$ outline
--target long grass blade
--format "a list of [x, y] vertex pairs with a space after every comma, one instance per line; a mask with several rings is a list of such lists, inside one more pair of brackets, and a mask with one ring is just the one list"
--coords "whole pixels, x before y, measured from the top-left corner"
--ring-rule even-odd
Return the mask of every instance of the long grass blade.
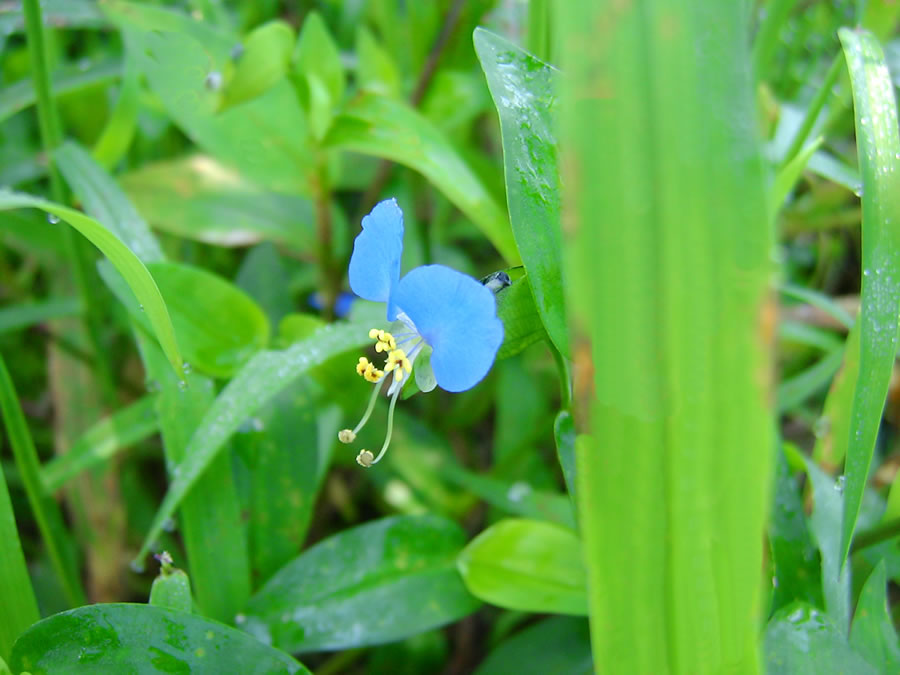
[[78, 570], [71, 542], [67, 537], [66, 530], [58, 505], [44, 493], [40, 477], [39, 459], [13, 384], [4, 360], [0, 355], [0, 407], [17, 466], [22, 477], [29, 503], [55, 573], [58, 577], [68, 603], [74, 607], [87, 602], [79, 580]]
[[773, 438], [769, 399], [774, 303], [771, 297], [770, 226], [767, 219], [760, 145], [755, 135], [754, 104], [745, 48], [746, 12], [740, 3], [661, 0], [627, 3], [579, 1], [561, 3], [561, 34], [567, 36], [569, 78], [563, 104], [563, 182], [568, 200], [569, 265], [575, 320], [590, 331], [590, 362], [575, 365], [576, 372], [594, 373], [590, 441], [577, 444], [579, 518], [584, 538], [595, 667], [600, 672], [753, 672], [758, 669], [757, 638], [761, 604], [762, 535], [768, 501]]
[[893, 86], [880, 44], [875, 36], [864, 30], [840, 29], [839, 34], [848, 66], [853, 96], [858, 159], [863, 183], [862, 208], [862, 283], [859, 322], [859, 366], [853, 400], [845, 467], [846, 481], [840, 554], [842, 562], [847, 557], [856, 525], [897, 350], [898, 314], [900, 310], [900, 138]]
[[3, 471], [0, 465], [0, 543], [0, 595], [3, 599], [3, 607], [0, 613], [0, 659], [8, 659], [14, 642], [18, 635], [40, 618], [34, 593], [27, 569], [19, 538], [16, 522]]

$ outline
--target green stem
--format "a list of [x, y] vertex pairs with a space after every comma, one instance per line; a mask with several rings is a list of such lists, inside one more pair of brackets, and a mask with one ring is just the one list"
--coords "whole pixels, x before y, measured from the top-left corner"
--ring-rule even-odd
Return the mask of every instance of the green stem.
[[327, 159], [323, 156], [318, 164], [312, 183], [315, 199], [316, 228], [317, 238], [317, 260], [319, 268], [320, 282], [320, 289], [323, 299], [323, 312], [326, 320], [331, 321], [334, 317], [334, 308], [340, 289], [340, 277], [336, 272], [333, 250], [333, 231], [331, 213], [331, 196], [327, 176]]
[[791, 144], [781, 162], [781, 167], [787, 165], [800, 151], [808, 139], [811, 131], [842, 70], [844, 59], [843, 53], [839, 53], [833, 61], [819, 90], [807, 109], [805, 116]]
[[[65, 203], [65, 194], [63, 182], [53, 160], [53, 151], [62, 143], [62, 131], [58, 113], [52, 93], [44, 36], [42, 15], [39, 0], [24, 0], [23, 6], [27, 41], [37, 101], [37, 109], [43, 146], [47, 158], [51, 197], [56, 203]], [[82, 304], [86, 309], [85, 322], [97, 368], [99, 381], [106, 403], [112, 406], [115, 402], [115, 386], [111, 368], [107, 359], [107, 351], [103, 348], [102, 333], [103, 320], [99, 313], [101, 306], [90, 282], [90, 261], [81, 242], [71, 228], [64, 227], [61, 234]]]
[[548, 341], [549, 346], [558, 370], [560, 379], [561, 403], [560, 409], [571, 412], [572, 408], [572, 399], [573, 395], [572, 388], [572, 378], [570, 365], [568, 361], [552, 343]]
[[550, 30], [550, 12], [548, 0], [530, 0], [528, 10], [527, 46], [529, 51], [544, 62], [549, 62], [551, 49]]
[[883, 524], [871, 530], [861, 533], [855, 537], [851, 549], [851, 553], [855, 553], [861, 550], [875, 545], [896, 537], [900, 535], [900, 519], [894, 519]]

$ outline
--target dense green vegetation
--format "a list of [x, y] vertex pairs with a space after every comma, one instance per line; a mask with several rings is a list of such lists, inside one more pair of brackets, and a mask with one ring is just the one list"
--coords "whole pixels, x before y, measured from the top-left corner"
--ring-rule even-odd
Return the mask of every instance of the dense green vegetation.
[[893, 672], [900, 670], [896, 593], [900, 579], [900, 501], [896, 359], [900, 289], [900, 149], [895, 88], [900, 82], [900, 6], [897, 2], [489, 0], [147, 1], [25, 0], [0, 6], [0, 403], [5, 433], [0, 451], [0, 673], [111, 672], [520, 673]]

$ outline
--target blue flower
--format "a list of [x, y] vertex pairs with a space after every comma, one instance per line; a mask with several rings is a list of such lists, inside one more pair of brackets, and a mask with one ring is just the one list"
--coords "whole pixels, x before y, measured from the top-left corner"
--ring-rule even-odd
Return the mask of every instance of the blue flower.
[[492, 366], [504, 335], [503, 326], [496, 314], [496, 302], [493, 292], [471, 277], [443, 265], [420, 266], [400, 278], [400, 266], [404, 228], [402, 212], [393, 198], [377, 204], [362, 221], [362, 232], [356, 237], [349, 267], [350, 286], [354, 293], [364, 299], [387, 304], [386, 319], [400, 326], [398, 333], [373, 328], [369, 334], [376, 342], [376, 352], [387, 354], [384, 368], [379, 368], [362, 356], [356, 367], [359, 374], [376, 385], [366, 413], [356, 429], [342, 431], [339, 437], [345, 443], [351, 443], [370, 415], [383, 379], [392, 373], [394, 378], [388, 390], [390, 398], [387, 441], [377, 457], [367, 450], [361, 451], [357, 459], [362, 466], [370, 466], [381, 458], [389, 443], [395, 403], [400, 391], [419, 360], [416, 379], [422, 391], [428, 391], [436, 385], [450, 392], [460, 392], [472, 388], [486, 376]]

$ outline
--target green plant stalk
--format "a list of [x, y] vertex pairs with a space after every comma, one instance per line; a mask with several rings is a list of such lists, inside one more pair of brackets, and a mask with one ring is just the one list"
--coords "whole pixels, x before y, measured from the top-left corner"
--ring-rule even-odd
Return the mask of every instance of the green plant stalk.
[[560, 380], [560, 397], [561, 395], [560, 409], [571, 412], [573, 399], [571, 366], [568, 361], [553, 344], [549, 339], [547, 343], [555, 362]]
[[[594, 664], [597, 672], [758, 672], [762, 598], [763, 535], [769, 502], [773, 445], [771, 398], [772, 346], [775, 323], [771, 254], [773, 231], [767, 216], [761, 143], [746, 130], [757, 128], [746, 46], [746, 7], [737, 2], [707, 3], [690, 0], [645, 0], [639, 3], [572, 0], [558, 4], [560, 34], [566, 35], [562, 100], [564, 213], [562, 229], [567, 239], [568, 303], [591, 346], [590, 358], [576, 350], [576, 371], [593, 373], [592, 418], [577, 420], [585, 442], [576, 442], [577, 493], [586, 567]], [[696, 58], [698, 40], [704, 44], [703, 58]]]
[[314, 193], [317, 243], [317, 261], [319, 269], [320, 283], [320, 291], [323, 297], [323, 313], [327, 321], [333, 320], [336, 300], [340, 290], [340, 276], [337, 272], [333, 249], [333, 232], [331, 210], [331, 197], [327, 174], [328, 170], [328, 164], [325, 150], [321, 152], [321, 157], [317, 165], [316, 173], [311, 180]]
[[54, 500], [45, 494], [41, 480], [39, 459], [18, 400], [14, 385], [1, 355], [0, 358], [0, 406], [15, 460], [25, 487], [26, 494], [52, 566], [58, 577], [67, 601], [72, 607], [86, 604], [71, 543], [66, 537], [66, 529], [58, 506]]
[[[60, 204], [64, 203], [64, 186], [51, 154], [62, 143], [62, 129], [52, 92], [43, 29], [43, 22], [39, 0], [24, 0], [23, 6], [27, 41], [37, 99], [37, 110], [42, 141], [47, 160], [52, 200]], [[90, 281], [90, 262], [83, 244], [70, 228], [64, 227], [61, 232], [79, 295], [86, 310], [85, 325], [95, 359], [98, 378], [106, 404], [112, 406], [115, 402], [115, 379], [107, 357], [108, 351], [103, 347], [101, 306], [94, 288]]]
[[547, 0], [529, 0], [528, 11], [527, 45], [528, 51], [543, 61], [549, 63], [551, 59], [551, 23], [550, 8]]
[[0, 548], [0, 595], [3, 599], [3, 610], [0, 614], [0, 659], [8, 659], [15, 639], [26, 629], [40, 618], [34, 593], [19, 539], [14, 513], [2, 469], [0, 466], [0, 540], [3, 544]]
[[785, 22], [796, 4], [798, 0], [770, 0], [766, 5], [766, 15], [760, 25], [753, 44], [752, 53], [752, 61], [757, 81], [766, 81], [769, 77], [769, 71], [773, 57], [778, 46], [778, 39]]
[[799, 153], [806, 141], [819, 115], [843, 70], [844, 58], [842, 54], [838, 54], [834, 59], [826, 74], [821, 87], [807, 109], [803, 120], [790, 146], [786, 152], [780, 165], [783, 169]]

